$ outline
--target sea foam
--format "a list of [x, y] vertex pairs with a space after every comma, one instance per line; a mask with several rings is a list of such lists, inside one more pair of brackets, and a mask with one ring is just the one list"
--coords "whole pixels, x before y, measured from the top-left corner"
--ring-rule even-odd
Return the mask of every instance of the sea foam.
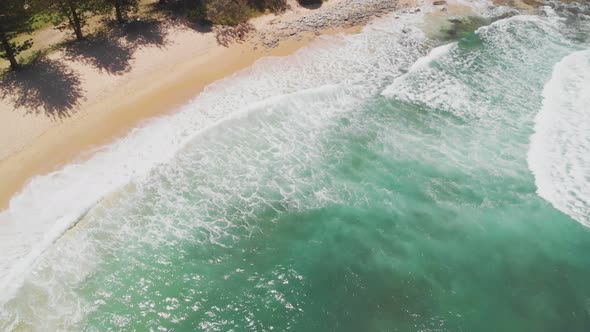
[[[3, 309], [7, 309], [6, 317], [15, 320], [45, 324], [49, 316], [61, 321], [76, 321], [85, 314], [76, 301], [81, 301], [73, 290], [79, 280], [92, 273], [94, 256], [92, 245], [108, 243], [102, 234], [93, 239], [90, 235], [65, 236], [57, 245], [51, 245], [87, 212], [94, 227], [135, 245], [147, 233], [149, 242], [166, 235], [159, 226], [164, 226], [180, 238], [194, 235], [183, 228], [178, 219], [196, 223], [202, 221], [197, 217], [213, 215], [222, 230], [231, 226], [236, 208], [246, 216], [256, 206], [268, 204], [270, 209], [280, 208], [257, 196], [258, 186], [270, 181], [273, 189], [280, 191], [280, 205], [314, 207], [311, 203], [333, 200], [332, 194], [325, 188], [312, 188], [314, 202], [299, 200], [297, 189], [304, 187], [293, 170], [274, 163], [302, 157], [295, 149], [304, 146], [310, 151], [293, 164], [309, 164], [315, 155], [323, 152], [313, 146], [335, 117], [329, 114], [352, 108], [365, 98], [379, 94], [380, 90], [411, 68], [417, 69], [411, 73], [424, 71], [429, 65], [417, 66], [415, 62], [433, 45], [417, 26], [423, 14], [410, 14], [384, 18], [368, 27], [359, 36], [329, 37], [287, 59], [272, 58], [261, 60], [252, 68], [214, 84], [175, 115], [154, 120], [113, 145], [104, 148], [90, 159], [49, 175], [35, 178], [23, 192], [14, 198], [9, 209], [2, 217], [8, 220], [1, 233], [9, 242], [0, 242], [0, 273], [2, 296], [11, 286], [18, 287], [23, 277], [36, 287], [36, 292], [19, 292], [18, 306], [7, 305], [0, 307], [0, 319]], [[255, 146], [267, 149], [230, 149], [222, 142], [234, 132], [249, 131], [244, 122], [254, 121], [251, 116], [276, 110], [287, 110], [295, 115], [276, 128], [264, 123], [261, 130], [243, 135], [264, 142]], [[118, 211], [129, 200], [112, 199], [109, 194], [131, 182], [147, 189], [154, 197], [141, 205], [144, 224], [129, 227], [138, 217], [131, 212], [125, 220]], [[38, 304], [33, 313], [27, 311], [41, 290], [64, 303]], [[452, 43], [441, 48], [446, 52], [432, 53], [430, 59], [440, 59], [452, 52]], [[267, 168], [280, 175], [274, 184], [265, 174], [256, 174]], [[216, 228], [205, 231], [210, 242], [216, 242]], [[191, 154], [181, 150], [188, 145], [197, 150]], [[97, 204], [104, 197], [114, 205]], [[37, 273], [41, 264], [51, 273]], [[73, 308], [54, 313], [68, 303]], [[216, 135], [205, 136], [214, 129], [219, 129]], [[185, 218], [174, 219], [174, 213], [182, 214]], [[320, 183], [312, 173], [310, 182]], [[109, 216], [99, 215], [101, 208]], [[101, 225], [101, 219], [112, 219]], [[87, 268], [82, 268], [80, 262], [86, 262]], [[292, 179], [296, 186], [283, 178]], [[188, 172], [190, 176], [182, 176], [182, 172]], [[67, 234], [73, 235], [80, 227]]]
[[414, 63], [409, 68], [407, 73], [396, 78], [392, 84], [385, 89], [381, 94], [386, 97], [391, 97], [395, 96], [396, 92], [399, 91], [403, 84], [405, 84], [404, 79], [411, 74], [420, 70], [426, 68], [433, 62], [449, 53], [458, 43], [455, 42], [447, 44], [434, 48], [425, 56], [420, 58]]
[[569, 215], [580, 223], [590, 227], [590, 50], [574, 52], [555, 65], [551, 79], [545, 86], [543, 92], [543, 105], [541, 110], [535, 118], [535, 132], [531, 138], [531, 145], [528, 154], [528, 164], [535, 177], [535, 182], [538, 188], [538, 194], [558, 209]]
[[[276, 103], [279, 98], [300, 91], [316, 91], [328, 98], [334, 94], [329, 91], [362, 88], [354, 93], [356, 99], [377, 93], [381, 85], [402, 73], [401, 68], [406, 68], [422, 55], [419, 46], [426, 38], [416, 25], [424, 14], [408, 14], [395, 17], [386, 17], [366, 27], [361, 35], [323, 37], [321, 41], [287, 58], [266, 58], [257, 62], [253, 67], [211, 85], [201, 94], [173, 115], [155, 119], [134, 130], [126, 137], [97, 151], [91, 158], [67, 166], [53, 173], [33, 178], [22, 191], [11, 199], [8, 210], [0, 213], [0, 302], [10, 299], [15, 291], [19, 289], [31, 266], [67, 231], [105, 197], [131, 183], [148, 182], [152, 172], [159, 164], [175, 162], [174, 158], [181, 149], [204, 132], [233, 119], [270, 108], [259, 105]], [[383, 44], [393, 36], [395, 43]], [[292, 102], [304, 103], [303, 99]]]

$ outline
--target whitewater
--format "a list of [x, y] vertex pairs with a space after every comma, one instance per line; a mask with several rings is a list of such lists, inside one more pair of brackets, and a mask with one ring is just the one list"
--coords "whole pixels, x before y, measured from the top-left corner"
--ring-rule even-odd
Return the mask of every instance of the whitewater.
[[575, 52], [566, 57], [555, 66], [551, 80], [545, 86], [543, 92], [543, 106], [536, 118], [535, 133], [532, 137], [528, 160], [531, 169], [535, 175], [539, 194], [550, 202], [557, 208], [563, 211], [585, 225], [590, 226], [590, 50]]
[[462, 3], [470, 9], [457, 14], [460, 23], [444, 21], [431, 13], [439, 9], [424, 5], [419, 12], [399, 13], [376, 20], [357, 35], [328, 36], [287, 58], [264, 58], [249, 69], [215, 83], [172, 116], [155, 119], [116, 143], [102, 148], [87, 160], [32, 180], [0, 215], [0, 331], [197, 330], [342, 330], [521, 331], [584, 330], [590, 326], [587, 253], [590, 243], [590, 181], [590, 19], [585, 11], [553, 4], [530, 14], [483, 1]]
[[[267, 58], [257, 62], [252, 68], [235, 76], [215, 83], [207, 87], [204, 92], [173, 116], [157, 119], [144, 127], [133, 130], [128, 136], [112, 145], [105, 147], [86, 162], [69, 166], [52, 174], [33, 178], [23, 191], [11, 199], [9, 209], [0, 215], [2, 231], [2, 251], [9, 255], [2, 255], [0, 266], [4, 272], [0, 277], [2, 288], [7, 289], [34, 261], [37, 257], [90, 209], [105, 196], [134, 180], [140, 181], [158, 164], [168, 161], [185, 145], [199, 135], [215, 127], [233, 121], [240, 121], [251, 112], [265, 110], [275, 106], [272, 102], [287, 98], [291, 91], [314, 89], [316, 86], [345, 85], [347, 80], [355, 82], [355, 78], [343, 75], [345, 66], [353, 66], [359, 69], [368, 64], [362, 59], [348, 59], [343, 50], [338, 50], [332, 63], [315, 65], [302, 58], [327, 50], [335, 49], [338, 41], [325, 36], [322, 42], [288, 60], [283, 59]], [[398, 66], [408, 65], [420, 50], [409, 50], [412, 44], [397, 50], [399, 63], [389, 68], [391, 77], [398, 74]], [[412, 27], [414, 33], [406, 37], [410, 44], [425, 38], [420, 31]], [[322, 73], [331, 71], [333, 77], [316, 75], [314, 67], [321, 67]], [[348, 46], [354, 49], [369, 47], [364, 42]], [[384, 54], [376, 54], [373, 61], [377, 63]], [[257, 88], [250, 84], [251, 80], [259, 80]], [[415, 17], [409, 16], [403, 18], [412, 21]], [[401, 29], [406, 25], [398, 25], [396, 29]]]

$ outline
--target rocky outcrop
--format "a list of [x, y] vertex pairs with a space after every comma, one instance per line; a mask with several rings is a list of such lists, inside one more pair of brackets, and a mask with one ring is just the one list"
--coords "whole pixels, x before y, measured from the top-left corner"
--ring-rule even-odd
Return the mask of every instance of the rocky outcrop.
[[365, 25], [371, 18], [382, 16], [391, 12], [399, 8], [397, 0], [343, 0], [336, 5], [320, 12], [307, 15], [291, 21], [282, 21], [272, 25], [267, 29], [256, 33], [265, 47], [274, 47], [278, 45], [279, 40], [285, 37], [307, 32], [317, 32], [331, 28], [344, 28]]

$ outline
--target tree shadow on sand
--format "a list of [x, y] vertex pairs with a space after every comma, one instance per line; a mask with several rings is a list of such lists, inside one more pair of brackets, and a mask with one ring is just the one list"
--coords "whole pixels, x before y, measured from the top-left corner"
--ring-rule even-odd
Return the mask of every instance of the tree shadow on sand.
[[236, 26], [216, 26], [212, 29], [215, 34], [215, 37], [218, 44], [225, 47], [229, 47], [231, 43], [241, 42], [245, 41], [254, 30], [254, 26], [248, 23], [242, 23]]
[[118, 40], [102, 35], [90, 39], [66, 45], [64, 52], [67, 59], [80, 61], [93, 66], [102, 71], [112, 74], [123, 74], [131, 69], [131, 61], [133, 53], [132, 48], [126, 45], [121, 44]]
[[77, 75], [69, 68], [63, 64], [54, 60], [42, 59], [28, 65], [18, 71], [12, 71], [5, 74], [0, 81], [0, 99], [7, 101], [13, 104], [15, 108], [23, 108], [27, 110], [27, 114], [43, 114], [54, 119], [62, 119], [70, 116], [83, 96], [83, 91], [81, 87], [81, 82]]
[[183, 26], [187, 27], [195, 31], [202, 33], [209, 33], [213, 31], [213, 27], [212, 23], [202, 22], [193, 22], [186, 20], [179, 20]]
[[159, 48], [165, 47], [168, 43], [167, 38], [167, 31], [165, 25], [158, 21], [150, 20], [148, 21], [133, 21], [122, 24], [117, 24], [110, 21], [107, 25], [107, 30], [80, 42], [73, 41], [66, 45], [65, 50], [66, 58], [73, 60], [80, 61], [93, 66], [101, 71], [116, 75], [124, 74], [131, 69], [131, 64], [135, 51], [140, 48], [146, 46], [155, 46]]
[[168, 25], [162, 22], [155, 20], [136, 20], [117, 26], [115, 26], [112, 31], [114, 35], [123, 39], [134, 48], [145, 46], [155, 46], [159, 48], [162, 48], [168, 45], [168, 41], [167, 37], [168, 33]]

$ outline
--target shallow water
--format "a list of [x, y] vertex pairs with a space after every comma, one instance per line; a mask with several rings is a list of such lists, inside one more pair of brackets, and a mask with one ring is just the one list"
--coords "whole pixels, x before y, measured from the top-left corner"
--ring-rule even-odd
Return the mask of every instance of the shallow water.
[[[0, 330], [276, 331], [587, 331], [590, 327], [590, 232], [585, 226], [590, 215], [588, 143], [589, 40], [578, 37], [590, 33], [588, 18], [565, 18], [546, 8], [543, 15], [521, 15], [502, 19], [452, 41], [430, 33], [428, 15], [406, 14], [382, 18], [357, 35], [326, 39], [291, 57], [263, 60], [247, 71], [213, 85], [176, 116], [159, 120], [86, 163], [32, 184], [39, 190], [102, 171], [95, 187], [64, 189], [66, 197], [81, 197], [70, 210], [88, 211], [73, 228], [63, 231], [77, 222], [56, 206], [38, 208], [49, 213], [35, 219], [22, 208], [34, 199], [23, 194], [11, 208], [6, 234], [20, 234], [22, 246], [3, 244], [9, 249], [0, 262], [6, 295], [0, 307]], [[38, 225], [41, 235], [29, 235], [14, 225], [18, 217]], [[506, 9], [481, 6], [473, 10], [489, 18]], [[567, 89], [573, 97], [553, 101], [553, 89]], [[566, 119], [545, 125], [548, 112]], [[121, 186], [92, 207], [104, 193]], [[46, 228], [57, 236], [44, 236]]]

